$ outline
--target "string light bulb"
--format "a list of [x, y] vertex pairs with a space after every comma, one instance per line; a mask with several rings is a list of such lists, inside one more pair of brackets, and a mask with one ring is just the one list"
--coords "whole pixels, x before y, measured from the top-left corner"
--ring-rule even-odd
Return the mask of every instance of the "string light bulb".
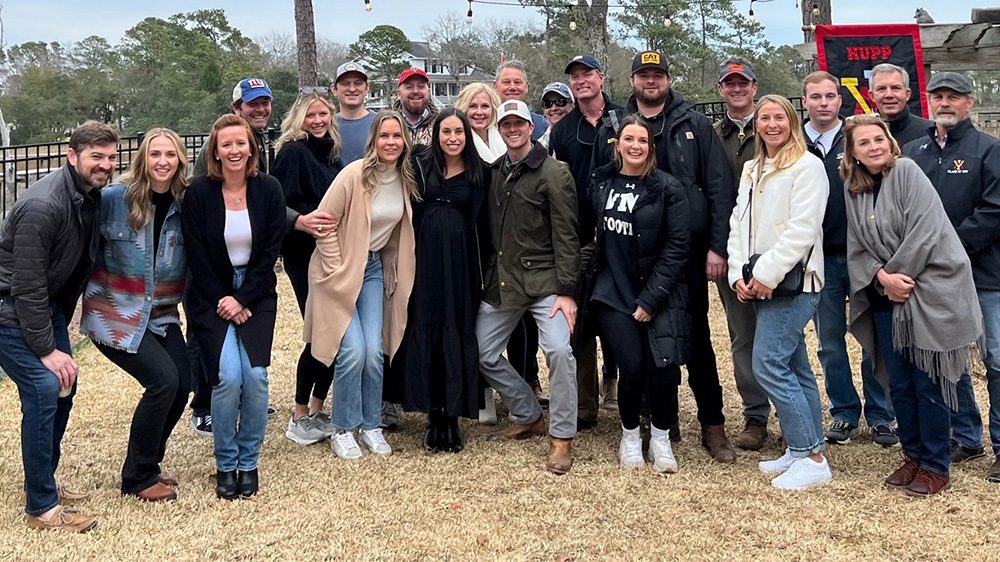
[[364, 0], [365, 10], [367, 12], [371, 12], [372, 10], [371, 0]]
[[571, 19], [570, 23], [569, 24], [569, 28], [571, 31], [575, 31], [577, 29], [577, 25], [575, 21], [575, 19]]
[[472, 0], [469, 0], [468, 4], [467, 19], [466, 18], [467, 23], [471, 25], [473, 22], [473, 17]]
[[754, 1], [756, 0], [750, 0], [750, 5], [748, 17], [748, 20], [750, 24], [755, 24], [756, 22], [756, 18], [753, 6], [754, 6]]
[[664, 27], [668, 28], [672, 25], [672, 21], [669, 15], [665, 15], [663, 21], [663, 23]]
[[812, 8], [811, 12], [814, 17], [818, 17], [820, 14], [820, 9], [818, 4], [814, 3], [812, 7]]

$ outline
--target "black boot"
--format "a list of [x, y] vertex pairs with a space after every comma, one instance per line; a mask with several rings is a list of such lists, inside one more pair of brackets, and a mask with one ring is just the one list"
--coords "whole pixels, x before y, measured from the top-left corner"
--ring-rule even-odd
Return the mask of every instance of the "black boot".
[[458, 418], [453, 416], [449, 416], [445, 418], [445, 428], [444, 432], [446, 436], [445, 445], [445, 450], [453, 453], [457, 453], [463, 450], [464, 444], [461, 432], [458, 423]]
[[249, 471], [238, 471], [238, 485], [239, 495], [246, 499], [257, 494], [259, 489], [258, 470], [254, 469]]
[[428, 423], [423, 442], [423, 447], [425, 451], [432, 452], [437, 452], [441, 451], [444, 438], [442, 431], [441, 415], [439, 411], [433, 409], [429, 412], [428, 419]]
[[238, 497], [237, 470], [227, 472], [221, 471], [217, 471], [216, 478], [216, 492], [217, 498], [229, 500], [233, 500]]

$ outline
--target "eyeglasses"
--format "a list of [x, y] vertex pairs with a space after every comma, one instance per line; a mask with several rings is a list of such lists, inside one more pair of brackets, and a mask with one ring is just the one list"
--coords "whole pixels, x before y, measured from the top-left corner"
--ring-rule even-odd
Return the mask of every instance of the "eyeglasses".
[[547, 109], [553, 106], [563, 107], [570, 103], [570, 100], [565, 98], [559, 97], [554, 99], [543, 99], [542, 104], [543, 108]]
[[327, 95], [329, 94], [329, 88], [325, 86], [307, 86], [299, 88], [299, 93], [302, 95], [316, 94]]

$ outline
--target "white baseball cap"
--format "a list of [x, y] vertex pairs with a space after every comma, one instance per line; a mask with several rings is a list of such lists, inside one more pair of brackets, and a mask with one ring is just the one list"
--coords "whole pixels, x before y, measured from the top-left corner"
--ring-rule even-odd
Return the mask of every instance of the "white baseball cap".
[[498, 110], [497, 123], [499, 123], [508, 116], [516, 116], [528, 122], [532, 122], [531, 115], [527, 105], [522, 100], [510, 100], [502, 102]]

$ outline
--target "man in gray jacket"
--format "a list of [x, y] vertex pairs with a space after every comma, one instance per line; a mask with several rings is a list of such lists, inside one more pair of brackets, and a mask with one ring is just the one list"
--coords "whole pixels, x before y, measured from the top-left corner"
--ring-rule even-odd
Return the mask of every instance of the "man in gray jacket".
[[60, 447], [73, 403], [79, 366], [72, 358], [67, 323], [72, 316], [95, 259], [101, 188], [107, 184], [116, 168], [118, 135], [110, 126], [90, 120], [75, 130], [69, 141], [67, 164], [33, 184], [14, 206], [0, 230], [0, 366], [17, 385], [22, 409], [21, 440], [25, 484], [27, 523], [31, 528], [85, 532], [97, 526], [96, 520], [66, 506], [87, 499], [87, 495], [70, 491], [56, 483], [54, 475], [60, 458]]

